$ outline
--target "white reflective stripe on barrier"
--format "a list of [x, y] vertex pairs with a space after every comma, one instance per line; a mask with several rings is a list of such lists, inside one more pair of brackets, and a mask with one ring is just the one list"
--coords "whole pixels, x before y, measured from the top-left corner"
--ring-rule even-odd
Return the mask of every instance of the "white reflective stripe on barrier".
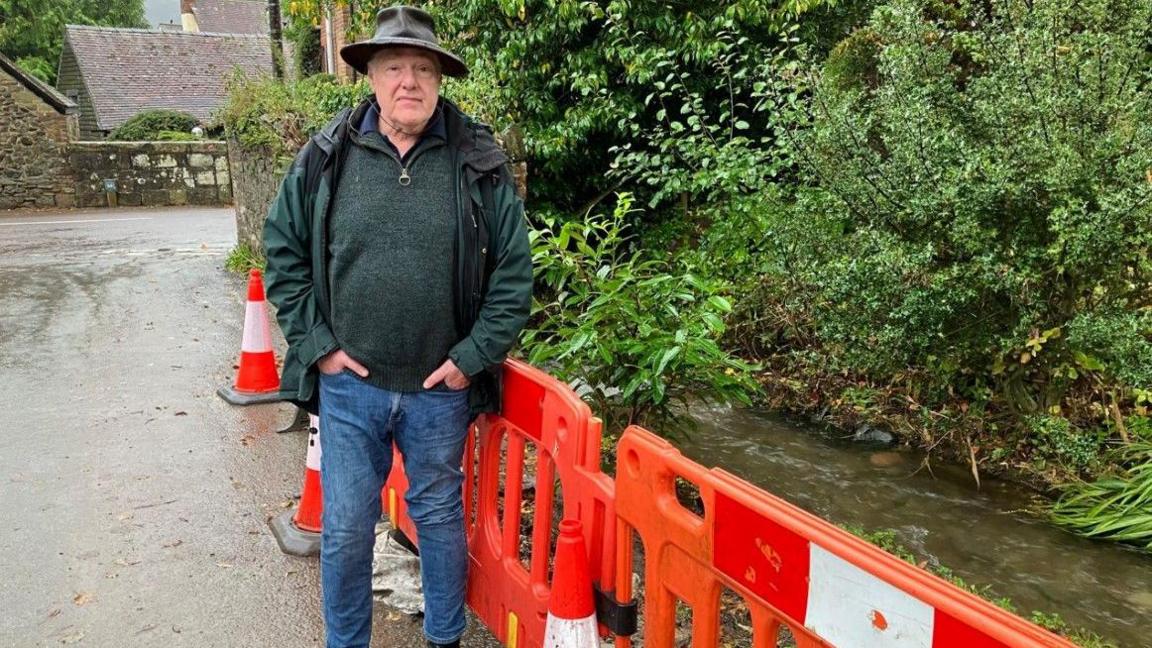
[[241, 352], [268, 352], [272, 350], [271, 341], [270, 326], [264, 302], [247, 302], [245, 320], [245, 326], [242, 341]]
[[309, 414], [309, 434], [308, 447], [306, 461], [306, 468], [318, 472], [321, 468], [321, 447], [319, 433], [319, 420], [318, 416]]
[[814, 544], [810, 543], [810, 580], [805, 625], [832, 645], [857, 648], [930, 648], [933, 644], [934, 608]]
[[549, 613], [547, 618], [545, 636], [543, 644], [544, 648], [600, 648], [600, 643], [595, 615], [582, 619], [575, 620], [558, 618]]

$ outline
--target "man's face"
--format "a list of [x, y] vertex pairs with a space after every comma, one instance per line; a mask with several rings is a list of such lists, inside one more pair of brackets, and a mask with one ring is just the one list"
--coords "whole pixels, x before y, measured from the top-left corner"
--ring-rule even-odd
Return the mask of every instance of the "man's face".
[[434, 113], [441, 81], [441, 76], [435, 55], [419, 48], [389, 48], [383, 50], [374, 57], [369, 66], [369, 80], [380, 107], [381, 116], [387, 122], [405, 132], [415, 133], [421, 130]]

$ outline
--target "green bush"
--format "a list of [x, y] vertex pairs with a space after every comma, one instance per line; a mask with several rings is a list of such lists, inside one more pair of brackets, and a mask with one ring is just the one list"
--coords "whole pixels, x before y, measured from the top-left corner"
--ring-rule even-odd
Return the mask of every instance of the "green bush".
[[[1152, 264], [1149, 254], [1152, 226], [1152, 105], [1149, 91], [1152, 57], [1146, 41], [1152, 6], [1140, 0], [1097, 0], [1076, 4], [1014, 0], [943, 5], [922, 0], [894, 0], [877, 8], [867, 26], [834, 52], [823, 71], [806, 84], [809, 110], [786, 131], [808, 187], [799, 189], [791, 219], [810, 222], [821, 240], [776, 218], [762, 234], [774, 236], [779, 268], [794, 260], [783, 291], [809, 298], [804, 318], [813, 327], [826, 371], [858, 374], [881, 383], [904, 383], [932, 406], [951, 401], [990, 403], [1017, 417], [1061, 411], [1070, 399], [1132, 402], [1133, 395], [1152, 384]], [[1104, 421], [1100, 408], [1079, 408], [1086, 426]]]
[[214, 117], [222, 125], [227, 136], [245, 146], [266, 149], [270, 154], [280, 158], [291, 158], [310, 136], [322, 127], [342, 108], [354, 105], [370, 92], [365, 80], [355, 84], [341, 84], [332, 75], [315, 75], [294, 83], [286, 83], [266, 77], [252, 78], [238, 73], [230, 79], [228, 99]]
[[758, 388], [751, 376], [752, 366], [721, 349], [718, 342], [725, 329], [724, 319], [731, 311], [730, 295], [726, 284], [708, 279], [682, 264], [648, 259], [630, 249], [625, 220], [631, 210], [632, 196], [622, 193], [612, 215], [595, 215], [561, 224], [554, 218], [542, 217], [543, 225], [531, 232], [534, 269], [538, 285], [533, 321], [521, 338], [529, 360], [573, 383], [614, 434], [630, 423], [677, 427], [687, 424], [687, 406], [691, 400], [748, 403]]
[[109, 134], [108, 139], [118, 141], [155, 141], [165, 139], [161, 134], [175, 132], [191, 135], [191, 129], [201, 124], [199, 120], [189, 114], [174, 110], [157, 109], [143, 111], [130, 118]]

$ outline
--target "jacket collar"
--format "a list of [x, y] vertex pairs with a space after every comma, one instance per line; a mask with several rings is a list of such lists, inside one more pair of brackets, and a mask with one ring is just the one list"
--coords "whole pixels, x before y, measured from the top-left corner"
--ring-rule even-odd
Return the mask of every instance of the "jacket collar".
[[[469, 117], [451, 100], [440, 97], [438, 108], [441, 112], [448, 145], [457, 147], [460, 164], [481, 173], [490, 172], [503, 166], [509, 159], [497, 143], [490, 127]], [[339, 140], [347, 137], [347, 131], [360, 125], [372, 104], [371, 97], [365, 99], [353, 109], [346, 109], [339, 114], [313, 138], [321, 148], [330, 153], [334, 144]]]

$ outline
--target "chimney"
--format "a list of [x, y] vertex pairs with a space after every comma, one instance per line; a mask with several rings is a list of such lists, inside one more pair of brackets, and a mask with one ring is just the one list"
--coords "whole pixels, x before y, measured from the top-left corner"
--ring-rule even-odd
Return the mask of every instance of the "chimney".
[[181, 19], [183, 31], [188, 32], [200, 32], [195, 15], [195, 0], [180, 0], [181, 8]]

